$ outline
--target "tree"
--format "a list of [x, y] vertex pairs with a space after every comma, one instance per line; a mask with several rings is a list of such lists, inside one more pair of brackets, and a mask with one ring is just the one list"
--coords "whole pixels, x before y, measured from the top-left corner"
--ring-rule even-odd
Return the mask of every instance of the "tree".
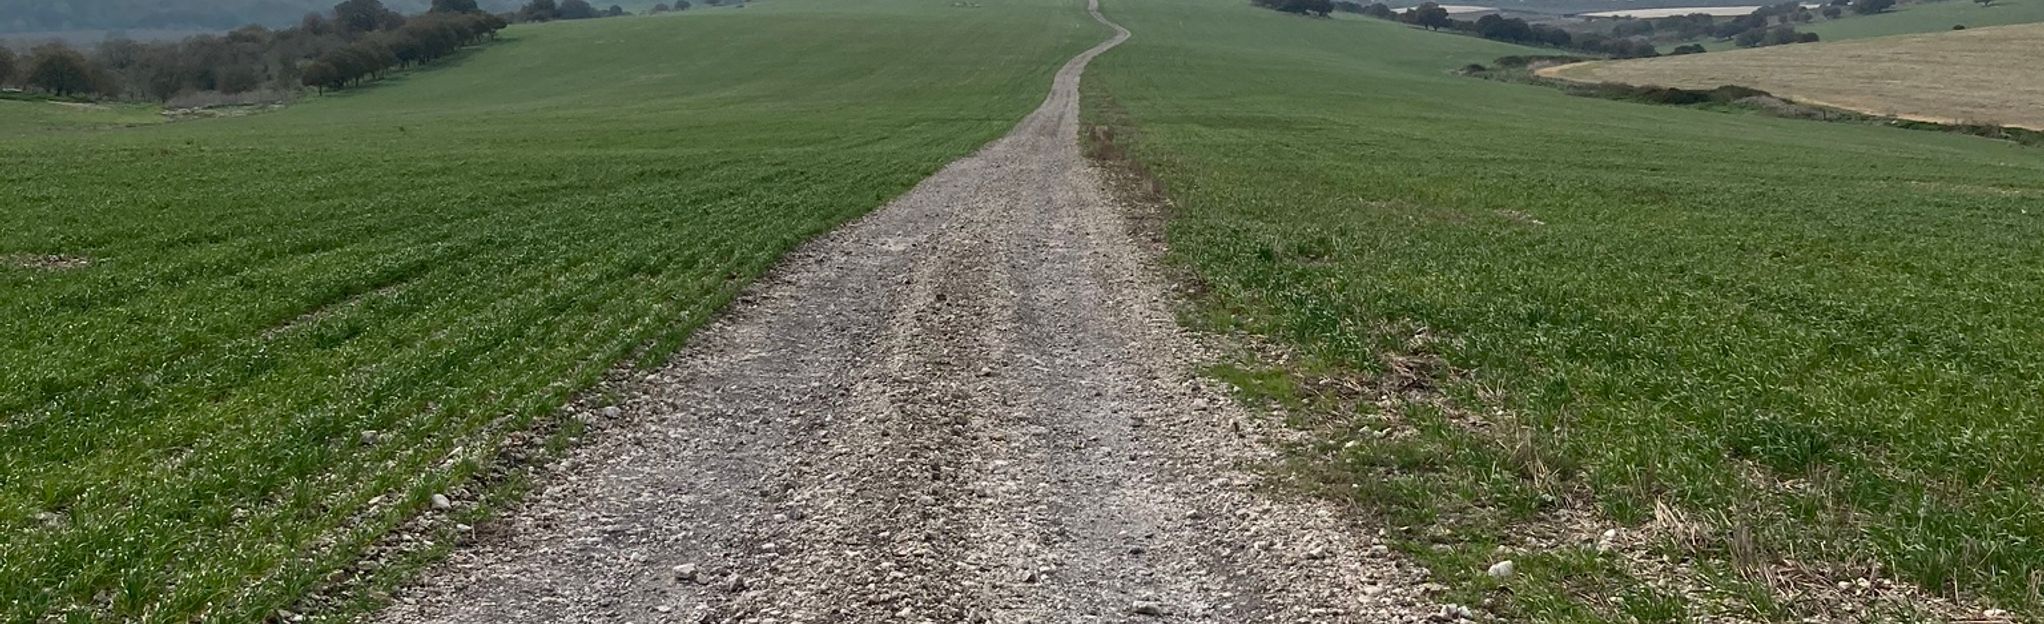
[[558, 18], [564, 20], [587, 19], [598, 17], [600, 13], [586, 0], [564, 0], [559, 5]]
[[345, 0], [334, 7], [335, 20], [343, 33], [352, 36], [382, 30], [393, 30], [402, 26], [404, 22], [403, 16], [387, 8], [378, 0]]
[[52, 43], [39, 46], [31, 52], [25, 82], [28, 86], [45, 90], [61, 97], [89, 93], [95, 90], [96, 83], [93, 68], [84, 56], [77, 51], [62, 43]]
[[4, 46], [0, 46], [0, 86], [4, 86], [10, 83], [17, 70], [17, 60], [12, 51]]
[[673, 5], [673, 10], [678, 11], [684, 11], [694, 6], [687, 0], [676, 0]]
[[300, 22], [299, 29], [309, 35], [326, 35], [332, 33], [332, 24], [323, 14], [315, 12], [306, 14]]
[[1514, 18], [1504, 18], [1496, 14], [1488, 14], [1476, 20], [1476, 31], [1479, 36], [1488, 39], [1512, 42], [1529, 42], [1535, 39], [1532, 29], [1525, 20]]
[[518, 18], [522, 21], [547, 21], [559, 18], [559, 8], [554, 0], [530, 0], [530, 2], [520, 9]]
[[340, 88], [347, 81], [341, 77], [341, 72], [332, 64], [323, 60], [314, 62], [305, 67], [301, 79], [303, 84], [321, 91]]
[[651, 13], [654, 14], [666, 13], [672, 10], [670, 6], [664, 3], [656, 3], [651, 9]]
[[428, 13], [476, 13], [481, 12], [476, 0], [432, 0]]
[[1850, 6], [1855, 13], [1866, 15], [1881, 13], [1894, 6], [1896, 0], [1853, 0]]
[[1768, 31], [1765, 40], [1764, 45], [1782, 45], [1794, 43], [1798, 42], [1798, 33], [1793, 27], [1787, 26], [1779, 26]]
[[612, 17], [618, 17], [627, 15], [627, 12], [620, 5], [611, 5], [605, 12], [605, 16]]
[[1547, 45], [1560, 48], [1569, 47], [1573, 42], [1573, 35], [1565, 29], [1543, 25], [1532, 25], [1531, 30], [1538, 41]]
[[1829, 19], [1836, 19], [1842, 16], [1842, 10], [1839, 6], [1831, 5], [1823, 6], [1820, 12], [1825, 17]]
[[1408, 22], [1432, 30], [1438, 30], [1452, 24], [1448, 11], [1435, 2], [1426, 2], [1407, 11], [1405, 15]]
[[1706, 52], [1705, 48], [1698, 44], [1688, 44], [1675, 47], [1670, 53], [1670, 55], [1682, 55], [1702, 53]]

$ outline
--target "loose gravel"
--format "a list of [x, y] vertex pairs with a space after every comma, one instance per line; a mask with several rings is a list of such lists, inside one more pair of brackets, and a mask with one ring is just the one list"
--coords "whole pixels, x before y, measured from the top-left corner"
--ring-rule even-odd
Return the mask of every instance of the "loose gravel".
[[662, 371], [618, 386], [619, 411], [587, 413], [593, 428], [544, 490], [404, 591], [377, 620], [395, 622], [1388, 622], [1440, 619], [1445, 611], [1422, 596], [1423, 571], [1374, 543], [1375, 532], [1318, 503], [1275, 494], [1245, 468], [1272, 458], [1270, 427], [1194, 372], [1209, 356], [1174, 320], [1170, 292], [1137, 234], [1130, 211], [1114, 203], [1078, 147], [1078, 81], [1088, 61], [1130, 37], [1097, 11], [1093, 15], [1117, 34], [1063, 66], [1045, 103], [1005, 137], [940, 172], [891, 204], [798, 250], [716, 322], [705, 328]]

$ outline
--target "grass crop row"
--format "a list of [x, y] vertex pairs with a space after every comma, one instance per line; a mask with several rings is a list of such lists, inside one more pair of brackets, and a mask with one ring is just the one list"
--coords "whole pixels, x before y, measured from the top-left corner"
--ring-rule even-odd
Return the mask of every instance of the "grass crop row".
[[[1039, 102], [1058, 63], [1102, 35], [1073, 1], [1021, 0], [961, 6], [906, 0], [844, 5], [793, 0], [743, 9], [517, 27], [486, 51], [357, 92], [309, 100], [275, 113], [112, 130], [34, 130], [0, 138], [0, 322], [0, 620], [261, 619], [316, 587], [363, 543], [422, 507], [430, 493], [451, 490], [505, 434], [540, 420], [627, 357], [656, 362], [787, 248], [873, 208], [1002, 132]], [[84, 266], [38, 264], [47, 257], [80, 259]]]
[[[1223, 373], [1264, 399], [1319, 406], [1325, 437], [1315, 478], [1340, 486], [1335, 495], [1388, 514], [1416, 552], [1464, 587], [1495, 588], [1482, 573], [1498, 544], [1519, 547], [1523, 529], [1583, 509], [1618, 525], [1643, 528], [1662, 507], [1686, 514], [1712, 538], [1677, 551], [1709, 563], [1806, 561], [1843, 581], [1866, 574], [1868, 562], [1931, 591], [2036, 612], [2030, 579], [2044, 569], [2044, 514], [2034, 504], [2044, 453], [2033, 441], [2044, 426], [2044, 319], [2031, 312], [2044, 300], [2044, 151], [1983, 139], [1575, 98], [1545, 88], [1455, 77], [1453, 68], [1527, 50], [1369, 21], [1299, 19], [1224, 0], [1116, 0], [1107, 10], [1138, 36], [1097, 63], [1086, 81], [1089, 119], [1125, 125], [1129, 154], [1154, 173], [1175, 203], [1168, 229], [1173, 259], [1204, 286], [1194, 323], [1219, 331], [1249, 331], [1291, 347], [1296, 361], [1250, 363]], [[1615, 566], [1594, 553], [1558, 550], [1525, 557], [1505, 611], [1549, 620], [1660, 619], [1710, 607], [1679, 594], [1626, 597], [1636, 583], [1571, 581]], [[1361, 398], [1298, 382], [1358, 375], [1368, 379], [1418, 378], [1405, 386], [1359, 383]], [[1746, 607], [1788, 618], [1798, 608], [1751, 596]]]

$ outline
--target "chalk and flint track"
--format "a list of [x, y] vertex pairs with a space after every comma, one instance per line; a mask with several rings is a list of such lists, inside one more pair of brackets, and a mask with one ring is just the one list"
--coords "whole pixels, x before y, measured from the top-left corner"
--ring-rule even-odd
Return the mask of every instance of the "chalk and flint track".
[[621, 414], [601, 419], [559, 476], [480, 544], [456, 552], [377, 617], [386, 622], [1372, 622], [1412, 620], [1433, 612], [1412, 591], [1419, 574], [1371, 545], [1373, 534], [1312, 503], [1269, 494], [1239, 467], [1268, 457], [1254, 420], [1194, 374], [1202, 352], [1174, 323], [1168, 290], [1078, 147], [1078, 79], [1089, 61], [1130, 37], [1099, 14], [1092, 14], [1117, 34], [1063, 66], [1045, 103], [1003, 138], [946, 168], [882, 209], [801, 248], [656, 373], [622, 386]]

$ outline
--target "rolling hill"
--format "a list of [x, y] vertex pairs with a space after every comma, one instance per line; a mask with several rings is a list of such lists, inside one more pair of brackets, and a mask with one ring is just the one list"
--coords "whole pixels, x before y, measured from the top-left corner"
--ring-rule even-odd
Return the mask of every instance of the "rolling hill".
[[[0, 34], [91, 31], [208, 31], [227, 30], [249, 24], [277, 27], [297, 23], [306, 13], [330, 11], [335, 2], [328, 0], [14, 0], [0, 15]], [[384, 0], [386, 6], [406, 14], [422, 12], [428, 8], [430, 0]], [[505, 10], [515, 4], [507, 0], [480, 2], [486, 9]]]

